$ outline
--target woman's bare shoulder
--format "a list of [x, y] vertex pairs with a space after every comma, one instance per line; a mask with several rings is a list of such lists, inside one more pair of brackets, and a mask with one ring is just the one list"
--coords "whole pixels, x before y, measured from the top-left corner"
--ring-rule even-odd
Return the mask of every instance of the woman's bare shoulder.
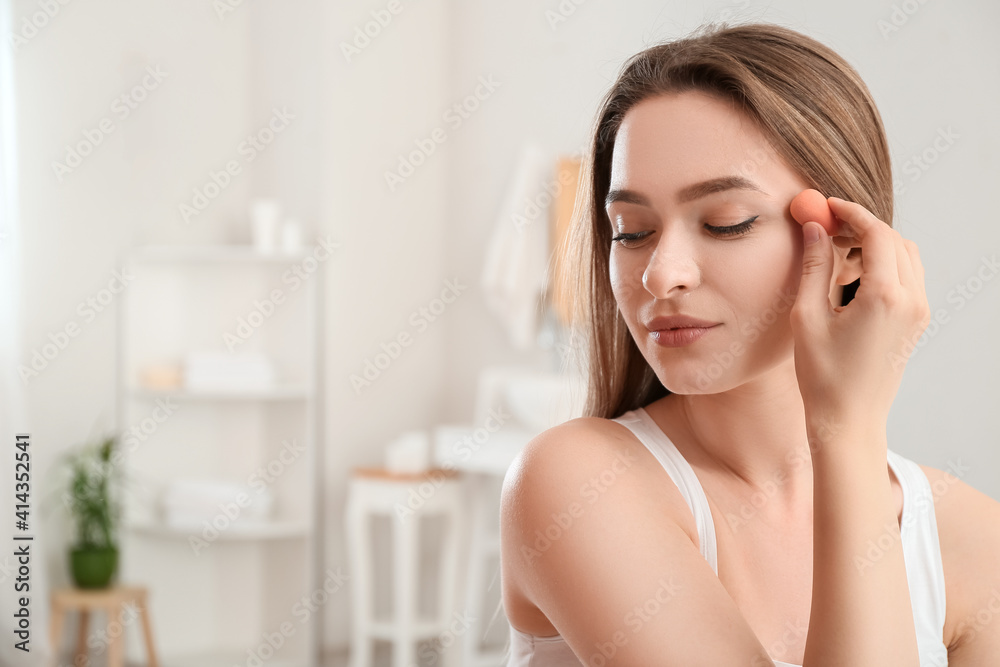
[[[509, 467], [503, 481], [500, 506], [502, 593], [503, 605], [509, 621], [517, 629], [538, 636], [552, 636], [558, 632], [539, 608], [531, 591], [533, 551], [543, 549], [545, 544], [528, 544], [529, 553], [525, 555], [524, 526], [533, 525], [553, 507], [559, 508], [558, 515], [567, 515], [556, 525], [560, 528], [570, 520], [592, 489], [587, 479], [600, 476], [601, 467], [613, 471], [613, 466], [626, 473], [633, 468], [634, 461], [622, 434], [617, 432], [611, 420], [590, 417], [573, 419], [539, 433], [523, 447]], [[619, 475], [616, 479], [621, 490], [622, 482]]]
[[509, 467], [504, 480], [504, 492], [505, 496], [517, 491], [518, 487], [534, 479], [544, 478], [548, 485], [562, 479], [574, 484], [576, 479], [591, 475], [595, 469], [612, 464], [617, 460], [616, 468], [631, 468], [635, 460], [636, 448], [630, 443], [628, 434], [625, 429], [611, 420], [594, 417], [579, 417], [552, 427], [538, 434], [523, 447]]
[[[689, 509], [687, 518], [678, 506], [686, 510], [685, 501], [653, 454], [623, 425], [607, 418], [576, 418], [538, 434], [526, 444], [510, 466], [504, 478], [500, 506], [502, 594], [509, 621], [517, 629], [539, 636], [551, 636], [557, 633], [549, 614], [558, 612], [552, 603], [553, 588], [563, 581], [538, 565], [558, 561], [568, 568], [585, 568], [601, 562], [610, 535], [617, 535], [614, 544], [637, 544], [653, 537], [650, 526], [657, 527], [656, 538], [671, 543], [670, 520], [682, 529], [693, 546], [697, 535]], [[667, 553], [661, 542], [650, 553]], [[577, 553], [586, 553], [593, 561], [580, 557]]]
[[568, 450], [578, 456], [591, 455], [599, 456], [609, 453], [616, 453], [619, 448], [632, 448], [631, 438], [627, 429], [613, 420], [595, 417], [578, 417], [559, 424], [542, 432], [529, 441], [519, 454], [518, 459], [522, 461], [535, 460], [541, 457], [551, 456], [560, 457]]
[[577, 417], [543, 431], [528, 442], [522, 449], [508, 470], [505, 483], [515, 484], [526, 475], [542, 475], [549, 477], [558, 472], [560, 478], [574, 480], [580, 476], [590, 477], [606, 469], [621, 473], [634, 470], [633, 479], [644, 477], [643, 482], [651, 481], [649, 473], [653, 470], [652, 481], [660, 481], [655, 474], [655, 469], [660, 467], [655, 458], [627, 427], [611, 419], [592, 417]]
[[[947, 616], [945, 626], [945, 642], [949, 647], [950, 658], [970, 656], [964, 664], [974, 664], [971, 660], [972, 655], [987, 655], [986, 651], [996, 651], [993, 655], [1000, 654], [1000, 503], [960, 479], [969, 469], [954, 464], [943, 470], [920, 464], [931, 485], [945, 577]], [[993, 622], [985, 623], [986, 615]]]
[[[562, 487], [563, 491], [591, 502], [610, 485], [627, 488], [644, 503], [652, 503], [677, 523], [694, 541], [697, 534], [692, 515], [681, 493], [656, 458], [627, 427], [613, 420], [595, 417], [579, 417], [550, 428], [530, 440], [514, 460], [505, 476], [503, 494], [505, 499], [515, 498], [523, 485], [537, 482], [546, 488]], [[533, 508], [520, 506], [521, 512]]]

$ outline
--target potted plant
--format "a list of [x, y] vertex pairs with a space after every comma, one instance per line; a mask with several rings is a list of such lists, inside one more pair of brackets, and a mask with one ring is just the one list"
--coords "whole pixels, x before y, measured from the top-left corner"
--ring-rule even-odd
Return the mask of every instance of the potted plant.
[[64, 498], [74, 523], [76, 539], [70, 551], [70, 565], [74, 582], [81, 588], [103, 588], [109, 585], [117, 569], [118, 555], [118, 529], [121, 515], [118, 484], [117, 457], [113, 457], [117, 440], [116, 436], [107, 436], [101, 441], [86, 445], [70, 453], [68, 459], [69, 479]]

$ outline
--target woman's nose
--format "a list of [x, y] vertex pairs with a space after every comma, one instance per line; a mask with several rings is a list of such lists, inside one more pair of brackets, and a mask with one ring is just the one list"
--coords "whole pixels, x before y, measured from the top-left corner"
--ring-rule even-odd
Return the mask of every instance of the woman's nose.
[[668, 248], [661, 238], [661, 243], [656, 247], [642, 276], [643, 286], [651, 295], [658, 299], [668, 298], [678, 291], [689, 291], [700, 284], [700, 271], [692, 249], [683, 243], [674, 243]]

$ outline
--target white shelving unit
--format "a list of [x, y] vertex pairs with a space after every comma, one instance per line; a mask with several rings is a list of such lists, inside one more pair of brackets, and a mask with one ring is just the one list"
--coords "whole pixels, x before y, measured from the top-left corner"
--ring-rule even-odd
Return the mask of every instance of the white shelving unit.
[[[319, 300], [322, 266], [310, 253], [261, 255], [248, 246], [148, 247], [134, 250], [123, 259], [124, 275], [132, 276], [122, 294], [118, 311], [118, 424], [128, 485], [120, 580], [149, 587], [152, 625], [163, 666], [256, 664], [253, 655], [269, 667], [319, 665], [322, 596], [320, 518], [320, 459], [318, 443]], [[139, 371], [150, 365], [181, 363], [188, 352], [227, 351], [267, 354], [277, 373], [273, 388], [203, 391], [144, 388]], [[160, 510], [160, 494], [173, 479], [227, 481], [270, 492], [274, 502], [270, 519], [259, 522], [221, 506], [211, 525], [183, 527], [167, 524]], [[223, 339], [255, 311], [250, 336]], [[140, 646], [129, 645], [129, 655], [141, 660]], [[281, 293], [280, 303], [272, 300], [276, 289]]]

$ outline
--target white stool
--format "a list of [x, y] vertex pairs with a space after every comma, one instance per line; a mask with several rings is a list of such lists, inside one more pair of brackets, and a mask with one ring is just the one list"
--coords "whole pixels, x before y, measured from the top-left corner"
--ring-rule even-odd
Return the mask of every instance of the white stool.
[[[417, 664], [417, 646], [419, 641], [431, 639], [448, 631], [452, 615], [460, 529], [464, 520], [462, 479], [458, 471], [438, 468], [417, 474], [401, 474], [373, 468], [355, 468], [350, 479], [345, 517], [352, 597], [351, 605], [353, 614], [350, 667], [370, 667], [372, 663], [372, 640], [379, 639], [393, 643], [393, 667], [412, 667]], [[417, 618], [417, 567], [420, 554], [419, 518], [444, 515], [448, 524], [442, 550], [437, 613], [431, 619]], [[374, 582], [372, 541], [370, 518], [375, 515], [389, 515], [392, 525], [393, 611], [389, 621], [374, 618]]]
[[480, 471], [469, 471], [471, 531], [466, 582], [465, 600], [466, 608], [471, 611], [473, 618], [471, 631], [463, 636], [462, 667], [494, 667], [501, 665], [506, 648], [485, 649], [480, 645], [491, 619], [481, 615], [484, 611], [493, 614], [492, 610], [486, 608], [487, 590], [484, 576], [487, 572], [487, 564], [501, 557], [501, 546], [499, 534], [494, 525], [500, 512], [499, 501], [503, 480], [503, 475]]

